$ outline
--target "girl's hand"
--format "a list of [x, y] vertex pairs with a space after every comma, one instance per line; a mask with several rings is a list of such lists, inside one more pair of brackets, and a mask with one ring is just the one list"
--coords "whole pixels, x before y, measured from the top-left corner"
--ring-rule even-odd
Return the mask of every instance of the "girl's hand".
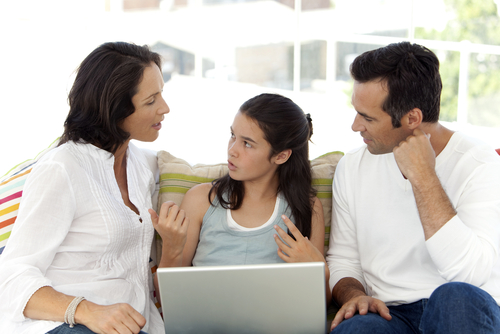
[[290, 219], [284, 215], [281, 217], [291, 233], [295, 238], [295, 240], [291, 237], [282, 229], [277, 225], [275, 225], [275, 229], [279, 235], [273, 235], [278, 246], [278, 256], [284, 261], [288, 263], [295, 262], [325, 262], [324, 256], [311, 242], [307, 237], [304, 237]]
[[[182, 253], [186, 242], [189, 219], [185, 214], [184, 210], [180, 210], [178, 206], [173, 201], [169, 201], [162, 204], [159, 215], [158, 216], [154, 210], [149, 209], [153, 224], [153, 226], [160, 235], [163, 241], [162, 254], [161, 262], [171, 263], [172, 260], [182, 258]], [[158, 264], [161, 268], [162, 263]]]

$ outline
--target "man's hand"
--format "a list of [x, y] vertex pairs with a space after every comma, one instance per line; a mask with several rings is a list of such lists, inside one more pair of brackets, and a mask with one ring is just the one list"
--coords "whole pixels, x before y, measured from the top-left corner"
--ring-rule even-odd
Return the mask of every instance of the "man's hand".
[[330, 331], [332, 330], [340, 324], [344, 319], [348, 319], [354, 316], [357, 311], [361, 315], [366, 315], [368, 312], [377, 313], [383, 318], [387, 320], [392, 320], [389, 310], [385, 304], [381, 300], [377, 299], [364, 295], [355, 297], [346, 302], [337, 313], [332, 323]]
[[417, 128], [413, 131], [413, 135], [409, 136], [393, 149], [394, 156], [398, 166], [403, 175], [411, 182], [416, 179], [419, 180], [425, 179], [430, 175], [435, 174], [435, 152], [430, 142], [430, 135]]

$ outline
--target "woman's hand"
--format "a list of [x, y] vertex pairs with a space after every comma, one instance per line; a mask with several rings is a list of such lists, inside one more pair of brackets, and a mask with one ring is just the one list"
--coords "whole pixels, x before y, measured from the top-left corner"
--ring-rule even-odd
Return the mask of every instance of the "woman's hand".
[[169, 201], [162, 204], [159, 215], [158, 216], [154, 210], [148, 209], [152, 219], [153, 225], [156, 230], [160, 235], [163, 241], [162, 256], [159, 266], [180, 266], [182, 263], [176, 264], [171, 261], [182, 261], [182, 253], [186, 242], [189, 219], [185, 214], [184, 210], [180, 210], [178, 206], [173, 201]]
[[75, 315], [75, 320], [76, 322], [84, 325], [94, 332], [100, 334], [106, 334], [110, 333], [117, 334], [137, 334], [146, 323], [146, 319], [138, 312], [128, 304], [123, 303], [104, 306], [89, 302], [84, 300], [78, 306]]
[[274, 226], [279, 235], [274, 235], [278, 248], [278, 256], [284, 261], [288, 263], [293, 262], [325, 262], [324, 256], [311, 242], [308, 238], [303, 236], [301, 233], [289, 218], [283, 215], [282, 218], [289, 230], [295, 238], [295, 240], [291, 237], [282, 229], [277, 225]]

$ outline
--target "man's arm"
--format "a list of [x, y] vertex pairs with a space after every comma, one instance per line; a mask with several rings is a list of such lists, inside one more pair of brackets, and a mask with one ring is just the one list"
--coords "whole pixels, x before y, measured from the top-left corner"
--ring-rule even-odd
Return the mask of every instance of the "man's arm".
[[364, 315], [370, 312], [375, 313], [379, 313], [385, 320], [392, 320], [388, 307], [380, 300], [367, 296], [361, 283], [355, 279], [350, 277], [347, 277], [340, 280], [333, 289], [332, 294], [333, 297], [338, 304], [342, 306], [332, 322], [331, 329], [332, 330], [345, 319], [348, 319], [354, 316], [357, 311], [360, 315]]
[[333, 287], [332, 294], [334, 299], [341, 307], [332, 323], [332, 329], [345, 319], [349, 319], [357, 312], [365, 315], [368, 311], [380, 313], [384, 318], [390, 320], [389, 311], [383, 302], [366, 295], [364, 286], [363, 273], [360, 263], [357, 241], [357, 233], [350, 214], [348, 201], [346, 197], [349, 187], [346, 175], [345, 157], [342, 158], [337, 166], [332, 187], [333, 196], [332, 209], [332, 225], [330, 237], [330, 247], [327, 253], [326, 259], [331, 273], [330, 286]]
[[497, 156], [487, 148], [466, 140], [453, 143], [456, 154], [447, 157], [453, 161], [443, 161], [442, 175], [438, 178], [435, 171], [435, 157], [427, 135], [417, 128], [413, 134], [394, 149], [394, 156], [402, 173], [411, 182], [416, 203], [425, 235], [427, 249], [441, 276], [448, 281], [458, 281], [480, 286], [489, 281], [500, 251], [500, 227], [498, 223], [500, 216], [500, 176], [498, 172], [500, 164]]
[[403, 175], [409, 180], [412, 185], [415, 198], [426, 241], [436, 233], [436, 232], [456, 215], [456, 212], [447, 196], [435, 171], [435, 153], [428, 136], [421, 129], [415, 129], [413, 135], [404, 140], [393, 150], [396, 161]]

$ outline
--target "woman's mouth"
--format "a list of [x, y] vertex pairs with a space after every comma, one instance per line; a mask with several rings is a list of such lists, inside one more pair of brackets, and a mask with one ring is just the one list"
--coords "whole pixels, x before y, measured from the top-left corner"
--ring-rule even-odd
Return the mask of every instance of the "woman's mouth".
[[152, 127], [156, 130], [160, 130], [162, 126], [161, 122], [157, 122], [159, 123], [154, 124]]

